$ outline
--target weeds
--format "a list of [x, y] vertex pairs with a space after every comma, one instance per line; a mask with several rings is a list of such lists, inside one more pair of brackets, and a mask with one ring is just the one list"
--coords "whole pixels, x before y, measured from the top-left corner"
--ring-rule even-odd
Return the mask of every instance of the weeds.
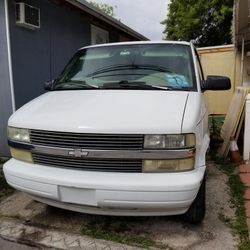
[[231, 219], [229, 217], [225, 216], [223, 212], [221, 211], [218, 215], [219, 219], [224, 223], [229, 226], [232, 227]]
[[82, 234], [87, 235], [93, 238], [100, 239], [117, 242], [123, 244], [144, 248], [157, 247], [161, 249], [171, 250], [171, 248], [165, 245], [159, 244], [152, 239], [147, 235], [139, 235], [132, 231], [130, 229], [125, 223], [125, 225], [121, 224], [117, 226], [119, 227], [114, 228], [114, 224], [112, 223], [108, 223], [104, 221], [104, 222], [93, 221], [82, 227], [81, 232]]
[[6, 197], [12, 194], [14, 191], [7, 183], [5, 180], [3, 172], [2, 167], [1, 165], [6, 161], [8, 160], [5, 158], [0, 158], [0, 202]]
[[239, 250], [249, 250], [250, 248], [250, 241], [248, 240], [244, 241], [239, 247]]
[[223, 140], [220, 135], [221, 127], [223, 123], [224, 117], [219, 117], [215, 115], [210, 115], [209, 120], [210, 139], [210, 147], [214, 149], [215, 150], [217, 150], [219, 146], [220, 146], [223, 141]]
[[141, 236], [120, 234], [116, 232], [108, 231], [107, 229], [101, 228], [97, 225], [89, 225], [86, 227], [82, 228], [82, 234], [87, 235], [97, 239], [102, 239], [117, 242], [124, 244], [133, 245], [135, 246], [148, 248], [155, 245], [154, 241], [148, 238]]
[[5, 157], [4, 157], [0, 157], [0, 164], [6, 163], [5, 162], [9, 159]]
[[[241, 182], [238, 170], [238, 168], [227, 159], [223, 159], [213, 156], [212, 158], [222, 171], [228, 175], [228, 184], [230, 188], [232, 200], [231, 200], [236, 210], [235, 214], [236, 216], [235, 220], [233, 222], [229, 222], [227, 221], [232, 228], [234, 232], [238, 234], [240, 239], [240, 244], [239, 249], [242, 250], [250, 249], [250, 241], [248, 241], [248, 233], [247, 218], [244, 203], [245, 205], [244, 197], [245, 187], [243, 183]], [[224, 218], [219, 218], [223, 221]]]

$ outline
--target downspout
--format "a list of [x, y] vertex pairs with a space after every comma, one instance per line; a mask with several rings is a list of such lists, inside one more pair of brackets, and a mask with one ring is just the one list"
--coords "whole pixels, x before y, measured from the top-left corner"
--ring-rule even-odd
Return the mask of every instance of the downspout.
[[234, 78], [233, 91], [234, 94], [236, 87], [236, 72], [237, 58], [237, 52], [235, 48], [234, 50]]
[[11, 96], [12, 108], [12, 112], [15, 112], [16, 108], [15, 99], [14, 91], [13, 76], [12, 64], [11, 49], [10, 40], [9, 23], [9, 17], [8, 4], [8, 0], [5, 0], [5, 13], [6, 31], [7, 46], [8, 62], [8, 66], [9, 76], [10, 84]]
[[243, 80], [244, 66], [244, 56], [245, 50], [244, 45], [245, 47], [245, 41], [243, 36], [242, 41], [242, 48], [241, 63], [241, 79], [240, 83], [241, 81], [241, 86], [243, 86]]

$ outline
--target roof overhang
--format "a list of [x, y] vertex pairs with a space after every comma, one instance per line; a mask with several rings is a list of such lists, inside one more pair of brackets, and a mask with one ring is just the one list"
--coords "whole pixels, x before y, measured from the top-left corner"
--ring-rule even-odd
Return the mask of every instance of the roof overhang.
[[236, 48], [241, 48], [243, 39], [244, 39], [245, 48], [250, 50], [250, 0], [235, 0], [234, 13], [234, 30], [235, 28], [234, 35], [234, 40]]
[[148, 38], [130, 28], [121, 22], [114, 18], [106, 14], [86, 1], [84, 0], [64, 0], [67, 2], [73, 5], [83, 11], [97, 18], [105, 23], [106, 23], [123, 32], [139, 40], [149, 40]]

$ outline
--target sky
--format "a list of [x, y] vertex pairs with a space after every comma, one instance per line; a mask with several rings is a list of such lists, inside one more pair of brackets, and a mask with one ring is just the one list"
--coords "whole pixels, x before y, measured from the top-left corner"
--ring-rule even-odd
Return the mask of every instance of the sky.
[[105, 3], [110, 5], [114, 7], [115, 17], [128, 26], [138, 32], [145, 36], [151, 40], [162, 40], [163, 34], [164, 26], [159, 23], [166, 18], [167, 10], [167, 6], [170, 0], [95, 0], [95, 2], [100, 3]]

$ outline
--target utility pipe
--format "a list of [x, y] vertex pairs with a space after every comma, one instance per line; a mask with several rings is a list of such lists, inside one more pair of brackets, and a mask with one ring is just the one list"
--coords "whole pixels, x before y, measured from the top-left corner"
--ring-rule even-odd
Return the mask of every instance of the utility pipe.
[[243, 36], [242, 41], [242, 48], [241, 63], [241, 86], [243, 86], [243, 80], [244, 66], [244, 60], [245, 46], [245, 41]]

